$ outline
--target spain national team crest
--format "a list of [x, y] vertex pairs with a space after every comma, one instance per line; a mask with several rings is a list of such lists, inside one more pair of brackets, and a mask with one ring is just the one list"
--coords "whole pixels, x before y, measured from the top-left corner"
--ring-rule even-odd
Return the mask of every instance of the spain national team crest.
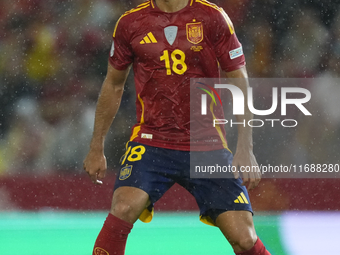
[[196, 44], [200, 43], [203, 39], [203, 26], [201, 22], [197, 22], [195, 23], [187, 23], [186, 26], [187, 37], [188, 41], [194, 44]]
[[119, 178], [119, 180], [124, 180], [128, 178], [129, 177], [130, 177], [132, 170], [132, 165], [126, 165], [125, 167], [121, 168]]

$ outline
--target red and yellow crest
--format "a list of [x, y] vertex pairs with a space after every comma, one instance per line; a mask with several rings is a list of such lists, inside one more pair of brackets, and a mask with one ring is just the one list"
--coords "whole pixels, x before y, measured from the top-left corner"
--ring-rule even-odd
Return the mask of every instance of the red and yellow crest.
[[203, 39], [203, 26], [201, 22], [197, 22], [195, 23], [187, 23], [186, 26], [187, 37], [188, 41], [194, 44], [196, 44], [200, 43]]

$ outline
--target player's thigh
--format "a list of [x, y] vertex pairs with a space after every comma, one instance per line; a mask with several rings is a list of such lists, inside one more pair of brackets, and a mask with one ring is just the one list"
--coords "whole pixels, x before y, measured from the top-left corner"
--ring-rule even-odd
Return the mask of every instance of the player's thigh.
[[177, 158], [176, 155], [172, 155], [171, 151], [134, 142], [130, 142], [126, 145], [127, 149], [121, 160], [121, 167], [115, 183], [111, 213], [118, 217], [129, 221], [130, 222], [137, 219], [144, 209], [150, 205], [149, 210], [152, 216], [153, 205], [174, 183], [171, 177], [175, 171], [175, 167], [170, 163], [173, 157]]
[[[236, 180], [231, 172], [228, 178], [189, 178], [189, 176], [179, 181], [179, 184], [186, 188], [195, 198], [200, 209], [201, 221], [215, 225], [215, 221], [218, 215], [226, 211], [247, 211], [252, 212], [250, 200], [246, 188], [242, 185], [242, 181], [240, 178]], [[213, 165], [215, 164], [228, 166], [232, 164], [233, 157], [230, 151], [225, 150], [208, 151], [199, 156], [206, 165]]]
[[139, 216], [142, 212], [150, 203], [149, 195], [144, 191], [138, 188], [134, 187], [123, 186], [118, 188], [114, 191], [111, 208], [110, 212], [117, 217], [126, 221], [133, 223], [137, 220]]
[[170, 155], [172, 151], [167, 150], [162, 148], [154, 147], [134, 142], [129, 142], [127, 145], [127, 149], [121, 160], [121, 167], [114, 186], [114, 190], [120, 189], [122, 187], [132, 187], [137, 188], [147, 193], [149, 196], [151, 203], [154, 203], [161, 198], [164, 193], [175, 183], [172, 177], [176, 171], [174, 166], [171, 163], [172, 158], [176, 156]]
[[220, 214], [217, 218], [215, 222], [216, 225], [221, 231], [232, 246], [236, 252], [238, 252], [251, 249], [255, 243], [257, 239], [257, 237], [254, 226], [252, 213], [248, 211], [227, 211]]

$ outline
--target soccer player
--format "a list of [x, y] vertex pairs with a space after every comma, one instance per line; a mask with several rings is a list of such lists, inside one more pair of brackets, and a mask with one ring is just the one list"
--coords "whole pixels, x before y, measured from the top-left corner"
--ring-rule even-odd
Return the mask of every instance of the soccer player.
[[[132, 64], [135, 78], [137, 121], [121, 161], [121, 168], [115, 184], [111, 210], [97, 238], [93, 251], [94, 255], [124, 255], [127, 237], [137, 219], [147, 222], [151, 221], [153, 213], [153, 204], [176, 182], [188, 190], [195, 198], [200, 209], [200, 219], [205, 223], [218, 227], [229, 242], [236, 254], [253, 255], [270, 255], [255, 232], [252, 217], [252, 209], [250, 204], [246, 186], [252, 190], [261, 180], [258, 172], [244, 173], [242, 177], [216, 179], [191, 179], [189, 170], [190, 152], [203, 151], [221, 160], [221, 164], [237, 166], [257, 166], [252, 147], [252, 133], [250, 127], [240, 127], [236, 151], [234, 157], [226, 147], [226, 142], [223, 134], [215, 128], [214, 145], [208, 144], [190, 145], [190, 78], [210, 78], [219, 77], [220, 67], [229, 78], [239, 78], [235, 84], [246, 94], [248, 84], [242, 47], [235, 34], [234, 28], [227, 14], [220, 8], [205, 0], [150, 0], [121, 15], [115, 26], [107, 73], [103, 83], [96, 110], [95, 125], [89, 153], [84, 161], [84, 168], [94, 183], [100, 184], [107, 167], [104, 152], [104, 139], [119, 107], [125, 82]], [[250, 112], [246, 111], [242, 117], [246, 121], [252, 117]]]

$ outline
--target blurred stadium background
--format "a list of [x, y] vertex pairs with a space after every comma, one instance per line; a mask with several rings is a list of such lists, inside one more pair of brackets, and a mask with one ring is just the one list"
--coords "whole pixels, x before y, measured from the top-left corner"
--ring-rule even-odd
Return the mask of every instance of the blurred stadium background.
[[[106, 144], [106, 154], [110, 170], [103, 186], [93, 186], [82, 170], [82, 162], [87, 152], [92, 131], [96, 101], [106, 69], [113, 28], [120, 14], [142, 1], [92, 0], [19, 0], [15, 1], [1, 0], [0, 7], [0, 212], [0, 254], [25, 255], [54, 254], [90, 254], [94, 240], [101, 227], [110, 205], [111, 194], [118, 162], [135, 121], [133, 75], [129, 77], [120, 111], [108, 136]], [[223, 6], [233, 21], [246, 55], [249, 77], [274, 78], [340, 78], [340, 1], [294, 0], [211, 0], [218, 5]], [[264, 179], [258, 188], [250, 193], [255, 213], [254, 220], [259, 234], [273, 255], [340, 254], [340, 248], [337, 242], [340, 223], [340, 181], [336, 179]], [[340, 115], [339, 106], [340, 84], [332, 83], [310, 87], [317, 114], [284, 134], [272, 128], [255, 134], [255, 153], [259, 162], [275, 165], [297, 163], [339, 163], [340, 149]], [[156, 205], [157, 212], [153, 222], [149, 224], [136, 223], [128, 243], [127, 254], [233, 254], [226, 242], [216, 228], [206, 226], [198, 221], [197, 206], [188, 193], [179, 186], [174, 186]], [[228, 133], [231, 149], [236, 138], [233, 130]], [[270, 91], [264, 90], [261, 95], [264, 99]]]

